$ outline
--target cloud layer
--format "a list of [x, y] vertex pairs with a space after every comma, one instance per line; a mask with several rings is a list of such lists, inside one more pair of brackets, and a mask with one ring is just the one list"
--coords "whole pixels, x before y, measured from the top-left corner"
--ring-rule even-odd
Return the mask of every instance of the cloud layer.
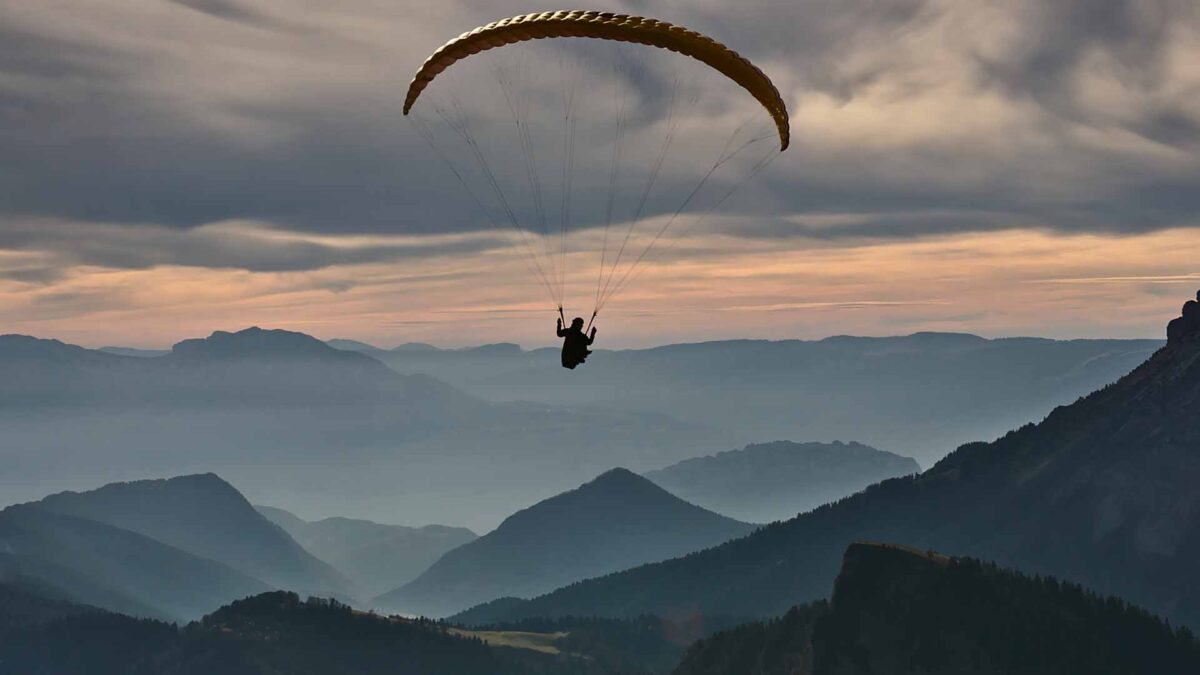
[[[152, 274], [167, 286], [199, 275], [216, 280], [235, 303], [255, 295], [231, 279], [311, 284], [331, 293], [381, 281], [388, 269], [433, 276], [507, 259], [492, 271], [509, 302], [523, 307], [539, 298], [516, 257], [478, 217], [399, 111], [410, 72], [446, 38], [500, 16], [551, 8], [550, 4], [497, 1], [308, 3], [297, 0], [101, 0], [94, 2], [0, 0], [0, 287], [6, 309], [32, 320], [103, 313], [145, 293], [112, 285], [117, 277]], [[1200, 9], [1187, 0], [993, 3], [981, 0], [660, 2], [625, 1], [605, 8], [654, 15], [713, 34], [759, 63], [779, 85], [792, 110], [794, 147], [776, 161], [754, 191], [705, 224], [650, 276], [659, 283], [695, 283], [662, 275], [694, 268], [737, 268], [759, 246], [805, 259], [831, 251], [885, 250], [926, 241], [984, 241], [1011, 231], [1128, 238], [1131, 249], [1151, 249], [1160, 236], [1183, 237], [1200, 221]], [[942, 294], [913, 290], [888, 298], [831, 292], [837, 280], [815, 278], [799, 298], [795, 287], [732, 293], [740, 306], [805, 306], [810, 303], [935, 300]], [[466, 287], [431, 296], [455, 305], [477, 304]], [[987, 258], [977, 257], [959, 272], [989, 274]], [[1197, 270], [1157, 266], [1150, 276], [1185, 276]], [[1089, 267], [1092, 277], [1121, 277], [1117, 263], [1112, 271]]]

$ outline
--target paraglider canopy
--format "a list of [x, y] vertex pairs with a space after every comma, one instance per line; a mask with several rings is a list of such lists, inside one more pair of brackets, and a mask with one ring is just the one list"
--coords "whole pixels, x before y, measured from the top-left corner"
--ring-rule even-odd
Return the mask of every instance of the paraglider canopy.
[[774, 84], [757, 66], [719, 42], [700, 33], [659, 20], [623, 14], [589, 11], [556, 11], [515, 16], [481, 26], [445, 44], [430, 56], [413, 78], [404, 102], [404, 115], [408, 114], [422, 92], [434, 78], [457, 61], [477, 53], [509, 44], [536, 39], [569, 37], [602, 39], [638, 43], [675, 51], [703, 62], [730, 78], [756, 98], [771, 116], [776, 124], [781, 151], [786, 150], [790, 142], [789, 118], [786, 106]]
[[[480, 26], [444, 44], [415, 72], [402, 109], [455, 177], [490, 225], [508, 234], [534, 279], [545, 289], [559, 314], [568, 298], [567, 287], [590, 278], [595, 285], [591, 317], [593, 321], [606, 303], [684, 236], [714, 213], [739, 187], [761, 171], [791, 143], [787, 108], [775, 85], [757, 66], [716, 40], [687, 28], [651, 18], [597, 11], [559, 11], [515, 16]], [[610, 226], [620, 233], [610, 239]]]

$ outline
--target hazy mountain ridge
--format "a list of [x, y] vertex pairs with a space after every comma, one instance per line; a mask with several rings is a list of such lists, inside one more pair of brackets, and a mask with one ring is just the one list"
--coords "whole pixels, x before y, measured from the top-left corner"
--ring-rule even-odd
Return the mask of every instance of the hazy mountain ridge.
[[[1200, 474], [1200, 348], [1199, 324], [1186, 331], [1175, 330], [1171, 341], [1125, 378], [996, 441], [965, 445], [918, 477], [890, 479], [859, 494], [707, 551], [571, 585], [530, 602], [504, 608], [504, 615], [474, 619], [501, 620], [524, 616], [665, 614], [687, 606], [709, 612], [764, 616], [781, 613], [791, 604], [822, 597], [837, 572], [841, 551], [854, 539], [894, 541], [989, 559], [1033, 573], [1051, 574], [1139, 604], [1188, 625], [1200, 625], [1200, 580], [1195, 576], [1194, 561], [1200, 558], [1200, 511], [1194, 508]], [[1184, 309], [1196, 316], [1195, 302]]]
[[199, 616], [232, 599], [268, 590], [268, 585], [219, 562], [196, 556], [148, 537], [100, 522], [52, 512], [34, 505], [16, 505], [0, 511], [0, 568], [60, 589], [67, 600], [156, 618], [183, 619]]
[[170, 349], [150, 349], [114, 346], [104, 346], [97, 348], [97, 351], [119, 355], [152, 358], [164, 356], [170, 353]]
[[411, 581], [447, 551], [475, 539], [477, 535], [465, 528], [434, 525], [411, 527], [376, 523], [368, 520], [334, 517], [313, 521], [305, 521], [285, 510], [272, 507], [254, 506], [258, 511], [285, 530], [309, 552], [332, 565], [351, 579], [361, 598], [369, 598]]
[[[0, 417], [8, 441], [0, 450], [0, 463], [12, 468], [0, 474], [0, 487], [13, 501], [37, 499], [58, 486], [88, 486], [133, 475], [217, 472], [271, 504], [302, 492], [314, 512], [386, 514], [401, 510], [414, 520], [458, 522], [478, 528], [494, 527], [500, 515], [566, 488], [618, 463], [644, 469], [682, 458], [695, 443], [715, 435], [652, 412], [615, 412], [589, 408], [576, 410], [548, 404], [488, 403], [425, 375], [401, 375], [368, 356], [337, 350], [304, 334], [256, 328], [181, 342], [170, 354], [159, 357], [122, 356], [17, 335], [0, 338]], [[542, 450], [557, 447], [565, 461], [545, 462]]]
[[[652, 410], [710, 428], [738, 430], [742, 444], [766, 438], [848, 438], [911, 456], [927, 467], [960, 443], [980, 438], [993, 438], [1124, 375], [1163, 344], [1161, 340], [1055, 340], [1039, 338], [985, 338], [965, 333], [923, 333], [888, 337], [835, 336], [819, 340], [730, 340], [622, 350], [599, 350], [589, 362], [586, 388], [564, 379], [556, 367], [557, 349], [507, 350], [492, 356], [484, 348], [371, 353], [400, 373], [425, 373], [491, 400], [524, 400], [596, 406], [618, 410]], [[727, 405], [732, 394], [738, 396], [739, 406]]]
[[[377, 399], [428, 408], [437, 403], [448, 412], [453, 408], [483, 407], [481, 402], [427, 376], [402, 376], [366, 355], [334, 349], [316, 339], [300, 333], [252, 327], [233, 333], [218, 330], [208, 337], [181, 341], [162, 357], [135, 357], [88, 349], [51, 340], [12, 335], [0, 336], [0, 396], [22, 407], [83, 406], [94, 409], [131, 407], [196, 406], [235, 407], [249, 402], [277, 407], [291, 405], [369, 403]], [[28, 388], [42, 396], [28, 397]]]
[[10, 334], [0, 336], [0, 401], [5, 411], [18, 411], [86, 405], [102, 405], [114, 396], [118, 396], [128, 383], [146, 376], [153, 369], [145, 360], [134, 357], [107, 353], [67, 344], [57, 340]]
[[1055, 675], [1061, 673], [1180, 673], [1200, 670], [1200, 643], [1187, 631], [1175, 631], [1161, 619], [1117, 599], [1098, 596], [1052, 578], [1035, 578], [967, 558], [953, 558], [897, 546], [857, 543], [848, 548], [830, 601], [795, 607], [781, 618], [744, 625], [708, 638], [689, 648], [674, 675], [856, 675], [868, 673], [959, 675], [1018, 672], [1033, 675]]
[[614, 469], [571, 491], [552, 497], [508, 517], [497, 529], [444, 555], [417, 579], [372, 601], [372, 605], [390, 611], [431, 616], [443, 616], [504, 595], [529, 597], [572, 581], [712, 546], [751, 531], [754, 526], [703, 509], [679, 499], [644, 478], [623, 469]]
[[239, 491], [212, 473], [110, 484], [87, 492], [65, 492], [51, 495], [36, 503], [37, 508], [104, 523], [146, 536], [192, 554], [217, 561], [276, 587], [308, 593], [346, 595], [351, 592], [348, 580], [337, 570], [313, 556], [289, 536], [256, 511]]
[[643, 475], [672, 493], [690, 502], [729, 516], [753, 522], [768, 522], [788, 518], [859, 491], [884, 479], [921, 472], [915, 460], [854, 442], [809, 443], [777, 442], [752, 444], [743, 448], [686, 460]]
[[[1089, 377], [1104, 382], [1138, 341], [1060, 343], [1035, 340], [1038, 366], [1013, 376], [1002, 358], [987, 368], [959, 371], [938, 350], [951, 350], [959, 361], [1025, 342], [937, 336], [774, 343], [751, 341], [686, 345], [627, 352], [598, 351], [583, 379], [558, 367], [554, 348], [524, 352], [515, 346], [447, 351], [425, 347], [386, 352], [385, 361], [440, 365], [405, 372], [456, 373], [477, 393], [491, 396], [492, 364], [526, 373], [517, 379], [497, 378], [504, 402], [530, 398], [531, 403], [489, 402], [422, 374], [399, 375], [365, 356], [342, 352], [296, 332], [250, 329], [185, 343], [182, 356], [126, 357], [29, 338], [0, 338], [0, 411], [10, 443], [0, 450], [0, 461], [14, 467], [0, 476], [0, 487], [17, 500], [37, 499], [58, 485], [82, 486], [144, 474], [171, 475], [213, 471], [252, 491], [261, 502], [282, 503], [301, 491], [313, 512], [355, 512], [383, 521], [396, 510], [424, 522], [450, 521], [479, 529], [494, 528], [499, 516], [583, 481], [615, 465], [641, 472], [766, 438], [834, 438], [851, 436], [899, 452], [916, 437], [928, 441], [930, 459], [979, 429], [1001, 431], [1044, 414], [1054, 401], [1038, 402], [1037, 391], [1068, 393]], [[1008, 361], [1026, 359], [1025, 348], [1010, 347]], [[998, 373], [1016, 384], [990, 390]], [[914, 382], [932, 394], [913, 398]], [[58, 355], [29, 356], [29, 346]], [[863, 344], [880, 353], [863, 360]], [[545, 462], [546, 448], [553, 448], [557, 461]], [[937, 364], [928, 378], [923, 365]], [[282, 359], [271, 350], [296, 355]]]

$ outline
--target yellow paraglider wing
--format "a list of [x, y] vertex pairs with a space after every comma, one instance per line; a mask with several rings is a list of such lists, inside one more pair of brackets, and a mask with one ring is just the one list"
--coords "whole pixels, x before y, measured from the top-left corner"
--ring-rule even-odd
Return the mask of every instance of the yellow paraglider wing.
[[432, 80], [454, 63], [477, 53], [506, 45], [535, 39], [569, 37], [592, 38], [637, 43], [670, 50], [694, 58], [717, 70], [749, 92], [771, 114], [778, 132], [781, 152], [787, 148], [790, 140], [789, 121], [786, 106], [774, 84], [757, 66], [724, 45], [702, 34], [666, 22], [631, 15], [589, 11], [559, 11], [522, 15], [501, 20], [479, 27], [448, 42], [430, 56], [415, 75], [407, 93], [403, 111], [407, 115], [419, 96]]

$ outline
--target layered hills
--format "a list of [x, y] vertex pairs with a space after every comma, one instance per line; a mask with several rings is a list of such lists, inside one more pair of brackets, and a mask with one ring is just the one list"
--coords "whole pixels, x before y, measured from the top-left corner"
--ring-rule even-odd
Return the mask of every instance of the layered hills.
[[87, 492], [64, 492], [48, 496], [32, 505], [44, 510], [103, 523], [146, 536], [194, 555], [223, 563], [274, 587], [321, 595], [346, 595], [350, 593], [349, 582], [340, 572], [313, 555], [254, 509], [239, 491], [212, 473], [183, 476], [160, 480], [144, 480], [111, 484]]
[[328, 562], [353, 581], [359, 597], [368, 598], [393, 589], [412, 580], [448, 551], [475, 539], [477, 535], [465, 528], [436, 525], [417, 527], [383, 524], [361, 519], [334, 517], [313, 521], [306, 521], [282, 509], [256, 505], [257, 510], [286, 531], [305, 549], [322, 560]]
[[1056, 408], [1041, 423], [1025, 425], [995, 441], [966, 444], [919, 476], [889, 479], [858, 494], [709, 550], [577, 583], [528, 602], [462, 615], [466, 620], [487, 621], [525, 616], [670, 614], [688, 607], [710, 613], [758, 616], [780, 615], [792, 604], [824, 597], [838, 570], [845, 546], [858, 539], [890, 541], [993, 560], [1035, 574], [1051, 574], [1106, 594], [1118, 595], [1181, 623], [1200, 627], [1200, 578], [1195, 573], [1195, 561], [1200, 558], [1200, 508], [1195, 487], [1200, 480], [1200, 322], [1200, 303], [1188, 302], [1181, 317], [1171, 323], [1169, 342], [1124, 378], [1069, 405]]
[[[7, 440], [0, 448], [0, 487], [13, 501], [37, 499], [58, 486], [85, 486], [137, 476], [217, 472], [268, 503], [286, 503], [290, 496], [302, 492], [312, 512], [382, 514], [404, 512], [406, 520], [463, 523], [479, 528], [494, 528], [500, 517], [538, 497], [552, 495], [619, 463], [645, 468], [681, 459], [698, 439], [710, 435], [656, 414], [592, 409], [576, 410], [544, 404], [487, 402], [423, 374], [401, 375], [368, 355], [336, 349], [303, 333], [253, 328], [178, 342], [165, 356], [128, 356], [23, 336], [0, 336], [0, 420]], [[566, 461], [544, 462], [546, 448], [554, 448]]]
[[133, 615], [168, 620], [184, 620], [197, 617], [232, 599], [268, 590], [270, 586], [224, 564], [186, 552], [146, 536], [101, 522], [53, 512], [34, 505], [16, 505], [0, 511], [0, 577], [21, 577], [54, 590], [58, 597], [73, 602], [101, 607]]
[[[1162, 345], [1161, 340], [1055, 340], [1027, 337], [989, 339], [969, 334], [929, 332], [887, 337], [835, 336], [819, 340], [729, 340], [624, 350], [604, 350], [603, 338], [594, 357], [588, 361], [586, 386], [560, 372], [557, 349], [520, 350], [513, 345], [449, 350], [375, 350], [367, 352], [402, 373], [425, 373], [484, 398], [581, 405], [626, 411], [652, 411], [723, 434], [735, 433], [735, 444], [782, 438], [825, 439], [848, 438], [915, 458], [922, 466], [930, 466], [962, 442], [994, 438], [1012, 428], [1043, 416], [1050, 410], [1120, 378]], [[708, 453], [731, 445], [705, 447]]]
[[753, 526], [706, 510], [675, 497], [653, 483], [625, 469], [614, 469], [577, 488], [543, 501], [510, 516], [495, 530], [447, 553], [415, 580], [372, 601], [374, 607], [413, 615], [444, 616], [483, 602], [507, 596], [530, 597], [573, 581], [706, 548], [750, 532]]

